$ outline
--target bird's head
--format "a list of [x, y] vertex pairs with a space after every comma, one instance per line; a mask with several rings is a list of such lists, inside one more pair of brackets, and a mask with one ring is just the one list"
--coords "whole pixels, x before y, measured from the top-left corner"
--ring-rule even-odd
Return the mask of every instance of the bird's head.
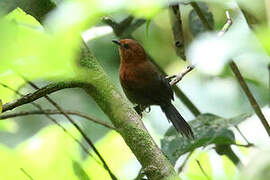
[[124, 39], [120, 40], [113, 40], [112, 42], [116, 43], [119, 47], [120, 54], [121, 58], [121, 62], [128, 63], [138, 63], [138, 62], [146, 60], [147, 57], [143, 47], [136, 41], [132, 39]]

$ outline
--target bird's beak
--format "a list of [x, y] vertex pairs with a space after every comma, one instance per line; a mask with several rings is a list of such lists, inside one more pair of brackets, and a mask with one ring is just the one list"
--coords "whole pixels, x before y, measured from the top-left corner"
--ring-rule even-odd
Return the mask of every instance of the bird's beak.
[[120, 46], [121, 46], [121, 44], [119, 40], [112, 40], [112, 42]]

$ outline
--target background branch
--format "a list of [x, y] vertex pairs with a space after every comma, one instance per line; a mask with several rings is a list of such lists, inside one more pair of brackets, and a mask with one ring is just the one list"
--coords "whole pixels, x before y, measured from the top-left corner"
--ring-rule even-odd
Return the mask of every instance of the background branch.
[[185, 51], [184, 38], [184, 34], [182, 24], [181, 14], [180, 9], [180, 5], [178, 4], [173, 5], [169, 6], [169, 12], [172, 29], [174, 41], [174, 46], [176, 53], [181, 59], [186, 60]]
[[[248, 99], [253, 109], [263, 125], [269, 136], [270, 136], [270, 127], [258, 104], [256, 100], [249, 89], [248, 86], [240, 72], [236, 64], [232, 59], [231, 62], [229, 64], [231, 69], [236, 77], [237, 80], [241, 87]], [[210, 25], [207, 21], [205, 17], [199, 7], [196, 2], [192, 2], [191, 4], [194, 9], [195, 10], [202, 21], [204, 25], [208, 30], [212, 30], [211, 26]]]
[[[22, 116], [35, 115], [64, 115], [58, 110], [48, 109], [44, 109], [42, 110], [24, 111], [14, 113], [2, 114], [0, 116], [0, 120], [2, 120], [10, 118], [18, 117]], [[64, 110], [65, 113], [69, 115], [75, 115], [86, 119], [110, 129], [114, 130], [115, 128], [110, 124], [104, 121], [97, 119], [93, 117], [91, 117], [85, 114], [80, 112]]]
[[59, 82], [50, 84], [38, 90], [33, 93], [30, 93], [22, 97], [11, 102], [9, 102], [3, 105], [3, 108], [2, 112], [8, 111], [25, 104], [30, 103], [44, 96], [60, 90], [62, 89], [69, 88], [75, 88], [88, 86], [90, 86], [85, 83], [77, 82], [68, 81], [64, 82]]

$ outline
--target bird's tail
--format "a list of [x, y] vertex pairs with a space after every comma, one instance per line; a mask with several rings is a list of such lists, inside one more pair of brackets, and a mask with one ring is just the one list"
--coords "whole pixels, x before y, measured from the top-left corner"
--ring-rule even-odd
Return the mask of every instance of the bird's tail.
[[165, 114], [168, 120], [172, 122], [173, 125], [176, 129], [179, 132], [183, 135], [187, 137], [194, 137], [191, 127], [189, 125], [180, 114], [174, 106], [170, 103], [163, 105], [161, 107], [162, 110]]

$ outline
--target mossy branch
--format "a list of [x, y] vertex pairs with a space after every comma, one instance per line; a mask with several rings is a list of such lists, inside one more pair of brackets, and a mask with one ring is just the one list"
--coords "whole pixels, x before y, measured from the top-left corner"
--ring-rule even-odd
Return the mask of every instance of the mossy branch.
[[157, 146], [152, 138], [147, 131], [143, 124], [139, 115], [135, 112], [133, 108], [127, 100], [123, 97], [112, 83], [108, 76], [103, 70], [89, 50], [86, 46], [83, 46], [82, 51], [82, 56], [80, 60], [80, 68], [78, 69], [79, 73], [78, 74], [79, 80], [91, 84], [91, 88], [84, 88], [89, 95], [93, 97], [96, 102], [101, 108], [108, 116], [116, 129], [121, 135], [125, 141], [137, 158], [141, 164], [145, 173], [149, 179], [180, 179], [171, 164], [165, 156]]

